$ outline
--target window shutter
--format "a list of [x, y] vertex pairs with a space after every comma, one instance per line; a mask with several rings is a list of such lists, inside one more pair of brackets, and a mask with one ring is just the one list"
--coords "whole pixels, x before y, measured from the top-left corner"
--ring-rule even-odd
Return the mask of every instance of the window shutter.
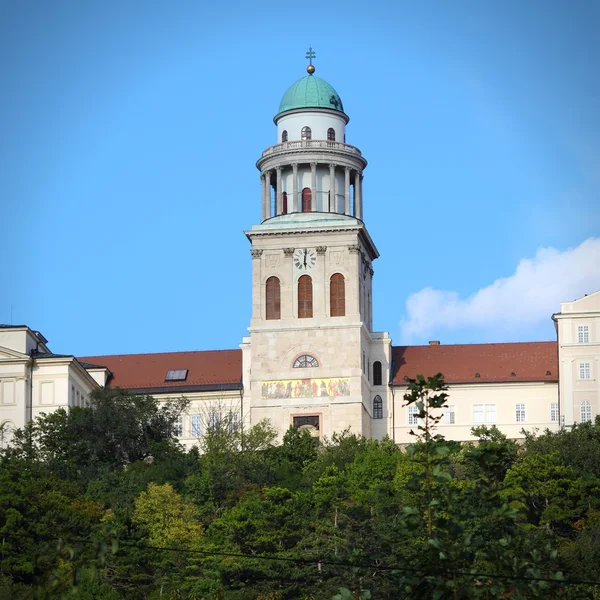
[[278, 277], [271, 277], [267, 279], [266, 286], [266, 320], [276, 320], [281, 318], [280, 301], [280, 283]]
[[330, 277], [330, 313], [332, 317], [339, 316], [345, 316], [345, 281], [343, 275], [336, 273]]
[[313, 314], [313, 302], [312, 279], [307, 275], [302, 275], [298, 281], [298, 318], [312, 318]]
[[302, 212], [311, 212], [312, 208], [312, 192], [310, 188], [304, 188], [302, 191]]

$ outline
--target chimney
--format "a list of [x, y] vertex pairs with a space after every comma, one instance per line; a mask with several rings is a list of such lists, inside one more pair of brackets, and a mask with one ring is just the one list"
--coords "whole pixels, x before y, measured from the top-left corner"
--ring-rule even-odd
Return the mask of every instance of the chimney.
[[432, 340], [434, 341], [429, 341], [429, 345], [432, 346], [438, 346], [440, 345], [440, 341], [438, 340]]

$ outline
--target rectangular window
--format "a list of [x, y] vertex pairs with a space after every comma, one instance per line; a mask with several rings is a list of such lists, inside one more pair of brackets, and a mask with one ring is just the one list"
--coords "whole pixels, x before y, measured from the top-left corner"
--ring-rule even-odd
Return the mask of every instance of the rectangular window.
[[71, 385], [71, 405], [74, 405], [75, 403], [75, 386], [73, 385]]
[[554, 422], [558, 422], [559, 420], [559, 404], [557, 403], [551, 403], [550, 409], [550, 413], [551, 421]]
[[238, 427], [238, 414], [235, 412], [230, 412], [229, 414], [228, 425], [228, 432], [231, 434], [237, 431]]
[[525, 422], [526, 417], [525, 404], [521, 403], [520, 404], [516, 404], [516, 422], [519, 423]]
[[473, 420], [474, 424], [496, 424], [496, 404], [477, 404], [473, 406]]
[[588, 344], [589, 342], [589, 326], [587, 325], [582, 325], [578, 326], [578, 343], [581, 344]]
[[582, 380], [587, 380], [591, 379], [591, 363], [589, 362], [580, 362], [579, 365], [579, 379]]
[[417, 425], [418, 423], [418, 417], [419, 411], [417, 407], [413, 405], [412, 405], [408, 407], [408, 425]]
[[456, 420], [456, 416], [455, 405], [448, 405], [446, 409], [445, 408], [444, 419], [444, 423], [449, 424], [455, 424]]
[[188, 369], [177, 369], [175, 370], [168, 370], [166, 376], [165, 381], [185, 381], [188, 373]]
[[199, 415], [195, 415], [191, 417], [191, 433], [192, 437], [200, 437], [201, 435], [201, 418]]
[[183, 434], [183, 416], [179, 415], [173, 424], [173, 435], [176, 437], [181, 437]]

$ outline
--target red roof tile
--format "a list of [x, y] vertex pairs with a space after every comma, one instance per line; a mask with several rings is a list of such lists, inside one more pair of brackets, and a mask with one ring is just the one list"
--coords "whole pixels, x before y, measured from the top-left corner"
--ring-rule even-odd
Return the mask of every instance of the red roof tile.
[[394, 362], [393, 384], [403, 385], [406, 377], [413, 378], [418, 374], [431, 376], [441, 372], [444, 376], [447, 383], [483, 383], [547, 381], [558, 382], [558, 362], [556, 342], [527, 342], [521, 343], [475, 344], [411, 346], [397, 346], [392, 348], [392, 358]]
[[[81, 362], [107, 367], [114, 374], [109, 386], [131, 389], [174, 388], [196, 386], [214, 386], [217, 390], [219, 385], [240, 384], [242, 377], [242, 350], [222, 350], [218, 351], [203, 351], [121, 355], [91, 356], [77, 358]], [[178, 370], [189, 369], [185, 381], [165, 381], [168, 370]]]

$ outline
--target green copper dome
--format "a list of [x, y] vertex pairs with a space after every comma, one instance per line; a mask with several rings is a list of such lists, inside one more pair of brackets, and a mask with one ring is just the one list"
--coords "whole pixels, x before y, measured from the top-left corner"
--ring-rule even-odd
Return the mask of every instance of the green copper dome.
[[279, 113], [290, 110], [304, 108], [326, 108], [338, 111], [343, 113], [343, 107], [341, 99], [339, 95], [331, 85], [324, 80], [313, 75], [308, 75], [298, 80], [290, 86], [283, 96], [279, 108]]

